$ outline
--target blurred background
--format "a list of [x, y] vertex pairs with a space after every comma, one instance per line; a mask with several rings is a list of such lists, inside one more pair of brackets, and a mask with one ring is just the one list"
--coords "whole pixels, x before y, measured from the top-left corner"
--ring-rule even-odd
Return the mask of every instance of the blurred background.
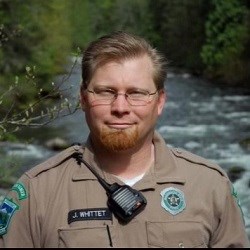
[[157, 130], [162, 134], [169, 145], [175, 147], [181, 147], [215, 162], [224, 168], [237, 189], [244, 213], [247, 229], [250, 235], [250, 87], [250, 1], [246, 0], [94, 0], [0, 0], [0, 194], [4, 195], [11, 186], [24, 171], [48, 158], [74, 142], [82, 142], [87, 138], [88, 129], [78, 103], [79, 84], [81, 79], [80, 66], [81, 53], [90, 41], [112, 31], [124, 30], [144, 37], [167, 57], [169, 64], [166, 86], [168, 97], [164, 112], [157, 125]]

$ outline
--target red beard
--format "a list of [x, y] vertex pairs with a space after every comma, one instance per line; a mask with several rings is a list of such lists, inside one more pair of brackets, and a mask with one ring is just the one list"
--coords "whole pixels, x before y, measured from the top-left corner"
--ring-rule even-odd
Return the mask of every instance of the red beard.
[[108, 150], [113, 151], [121, 151], [126, 150], [135, 146], [138, 141], [139, 134], [137, 129], [135, 129], [129, 130], [131, 129], [119, 130], [105, 129], [101, 131], [101, 134], [100, 139], [102, 143]]

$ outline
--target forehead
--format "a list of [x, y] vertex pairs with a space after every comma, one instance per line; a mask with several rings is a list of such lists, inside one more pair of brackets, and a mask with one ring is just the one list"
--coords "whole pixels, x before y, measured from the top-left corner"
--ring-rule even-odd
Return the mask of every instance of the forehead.
[[145, 55], [140, 57], [125, 59], [118, 61], [110, 61], [98, 67], [92, 76], [90, 84], [104, 84], [102, 85], [111, 84], [134, 84], [150, 86], [152, 84], [154, 84], [153, 79], [153, 66], [151, 61], [149, 57]]

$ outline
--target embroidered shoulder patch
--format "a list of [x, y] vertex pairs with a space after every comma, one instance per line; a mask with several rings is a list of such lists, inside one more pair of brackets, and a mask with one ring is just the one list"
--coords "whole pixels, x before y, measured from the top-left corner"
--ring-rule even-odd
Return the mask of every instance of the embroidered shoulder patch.
[[245, 220], [243, 211], [241, 205], [240, 200], [238, 196], [237, 192], [234, 186], [233, 185], [232, 183], [231, 185], [231, 194], [234, 198], [237, 204], [240, 209], [244, 223], [245, 225]]
[[16, 210], [18, 210], [19, 206], [12, 201], [6, 198], [5, 198], [0, 206], [0, 235], [2, 235], [6, 234], [11, 218]]
[[14, 185], [11, 190], [16, 191], [18, 195], [18, 199], [21, 200], [26, 199], [28, 197], [26, 188], [25, 187], [22, 183], [19, 182], [15, 184]]
[[231, 194], [235, 199], [239, 207], [241, 208], [240, 200], [239, 200], [237, 192], [234, 186], [233, 185], [232, 183], [231, 186]]

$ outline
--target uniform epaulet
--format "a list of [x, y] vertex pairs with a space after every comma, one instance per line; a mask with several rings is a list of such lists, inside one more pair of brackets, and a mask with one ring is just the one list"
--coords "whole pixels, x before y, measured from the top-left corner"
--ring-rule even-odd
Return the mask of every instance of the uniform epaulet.
[[37, 176], [41, 173], [50, 169], [56, 167], [62, 163], [70, 158], [74, 153], [79, 152], [82, 148], [82, 146], [78, 145], [74, 145], [66, 149], [52, 157], [38, 165], [32, 168], [25, 173], [28, 177], [32, 178]]
[[186, 160], [193, 163], [205, 166], [209, 168], [217, 171], [222, 175], [226, 177], [227, 177], [227, 175], [225, 171], [218, 165], [204, 158], [187, 151], [183, 149], [179, 148], [171, 148], [171, 150], [176, 157], [185, 159]]

